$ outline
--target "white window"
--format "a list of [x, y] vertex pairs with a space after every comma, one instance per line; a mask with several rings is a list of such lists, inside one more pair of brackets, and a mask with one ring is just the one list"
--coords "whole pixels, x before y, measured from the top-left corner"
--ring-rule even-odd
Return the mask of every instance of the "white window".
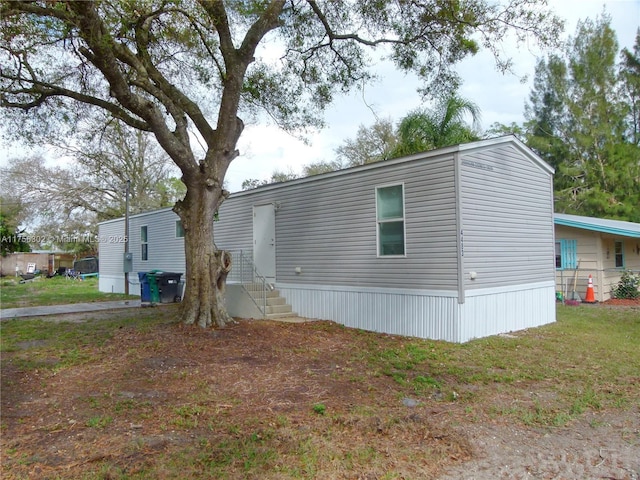
[[403, 184], [381, 187], [376, 187], [377, 234], [378, 250], [378, 256], [405, 256], [405, 250], [404, 207], [404, 201]]
[[142, 226], [140, 235], [141, 241], [141, 260], [143, 261], [147, 261], [148, 259], [148, 233], [147, 226]]

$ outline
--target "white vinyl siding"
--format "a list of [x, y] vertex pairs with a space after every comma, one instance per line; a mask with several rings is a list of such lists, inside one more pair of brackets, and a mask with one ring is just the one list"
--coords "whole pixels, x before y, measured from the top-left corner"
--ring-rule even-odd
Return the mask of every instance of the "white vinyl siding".
[[[130, 216], [130, 250], [133, 254], [133, 272], [148, 271], [152, 269], [158, 269], [163, 271], [184, 273], [185, 265], [184, 238], [175, 238], [175, 227], [178, 216], [170, 208]], [[123, 236], [124, 226], [124, 219], [116, 219], [99, 224], [100, 247], [100, 258], [105, 257], [105, 262], [100, 261], [100, 273], [117, 274], [122, 274], [122, 257], [125, 245], [121, 243], [114, 248], [103, 240], [111, 235]], [[147, 231], [148, 261], [142, 261], [142, 227], [146, 227]]]
[[106, 274], [109, 275], [119, 275], [123, 274], [123, 265], [124, 243], [124, 227], [125, 223], [123, 219], [120, 219], [100, 224], [98, 232], [99, 244], [98, 246], [100, 275]]
[[404, 203], [404, 189], [402, 184], [390, 186], [376, 187], [377, 232], [378, 256], [405, 256]]
[[[555, 277], [553, 213], [552, 175], [530, 159], [515, 145], [506, 144], [489, 149], [472, 150], [460, 155], [461, 181], [460, 196], [464, 237], [464, 276], [466, 289], [490, 288], [547, 281]], [[477, 277], [471, 281], [470, 274], [473, 270]]]

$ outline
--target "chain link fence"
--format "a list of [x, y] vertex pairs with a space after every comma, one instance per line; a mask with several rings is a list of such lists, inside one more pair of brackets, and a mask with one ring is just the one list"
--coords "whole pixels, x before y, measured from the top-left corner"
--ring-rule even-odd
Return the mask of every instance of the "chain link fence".
[[630, 270], [624, 270], [618, 283], [614, 287], [612, 284], [611, 294], [613, 298], [631, 298], [635, 299], [640, 297], [640, 292], [639, 288], [640, 284], [640, 272], [636, 273]]
[[640, 269], [606, 269], [602, 270], [583, 268], [572, 270], [556, 270], [556, 296], [559, 301], [570, 300], [582, 301], [586, 298], [590, 277], [592, 282], [596, 301], [604, 301], [614, 298], [640, 298]]

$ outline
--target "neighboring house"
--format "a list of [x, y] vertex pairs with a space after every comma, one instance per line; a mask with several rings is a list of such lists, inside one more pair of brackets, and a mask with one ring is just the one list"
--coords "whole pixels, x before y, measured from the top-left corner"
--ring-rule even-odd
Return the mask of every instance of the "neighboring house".
[[36, 270], [47, 273], [54, 273], [59, 267], [72, 268], [75, 255], [64, 252], [38, 251], [32, 252], [17, 252], [11, 253], [4, 257], [0, 256], [0, 273], [4, 276], [16, 276], [20, 273], [34, 273], [29, 272], [30, 268]]
[[[332, 320], [353, 328], [456, 342], [555, 322], [555, 291], [552, 169], [513, 135], [476, 142], [235, 193], [221, 207], [215, 229], [216, 246], [252, 257], [258, 271], [276, 288], [297, 313], [305, 317]], [[176, 213], [166, 209], [130, 217], [130, 244], [134, 272], [155, 269], [184, 273], [183, 233]], [[124, 219], [100, 223], [100, 290], [124, 292], [122, 267]], [[234, 304], [227, 306], [232, 314], [239, 311]], [[230, 297], [237, 298], [232, 287]]]
[[640, 274], [640, 224], [629, 222], [564, 214], [554, 214], [556, 245], [556, 289], [569, 297], [575, 289], [580, 297], [584, 300], [589, 276], [592, 277], [596, 301], [605, 301], [611, 298], [612, 289], [618, 284], [623, 270], [627, 269]]

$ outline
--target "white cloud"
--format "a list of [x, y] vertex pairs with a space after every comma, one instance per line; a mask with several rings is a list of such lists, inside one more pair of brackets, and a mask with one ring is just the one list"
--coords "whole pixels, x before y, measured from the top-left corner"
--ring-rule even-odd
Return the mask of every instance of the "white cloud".
[[[416, 90], [417, 84], [415, 77], [398, 73], [390, 64], [380, 65], [378, 82], [365, 88], [363, 92], [354, 92], [336, 100], [325, 116], [327, 128], [309, 136], [310, 146], [271, 125], [251, 125], [246, 128], [238, 145], [241, 155], [230, 166], [226, 179], [228, 188], [234, 191], [241, 189], [242, 181], [248, 178], [267, 179], [275, 169], [283, 171], [290, 169], [299, 172], [302, 165], [321, 160], [330, 160], [334, 158], [334, 151], [345, 139], [354, 137], [360, 125], [371, 125], [377, 117], [390, 119], [397, 121], [408, 112], [420, 106], [421, 100]], [[482, 114], [482, 126], [487, 129], [494, 121], [506, 124], [523, 121], [524, 106], [530, 92], [537, 52], [534, 48], [525, 47], [519, 51], [507, 46], [515, 61], [514, 68], [518, 76], [498, 73], [495, 69], [493, 58], [485, 52], [463, 62], [458, 69], [465, 80], [461, 88], [461, 95], [479, 104]], [[620, 46], [631, 48], [634, 44], [636, 31], [640, 23], [640, 0], [550, 0], [549, 4], [561, 18], [566, 19], [565, 36], [573, 36], [578, 20], [593, 19], [602, 13], [604, 7], [612, 19], [612, 27], [616, 32]], [[8, 158], [19, 153], [19, 149], [0, 142], [0, 166]], [[529, 83], [521, 83], [519, 76], [529, 76]]]
[[[415, 78], [398, 72], [387, 64], [379, 70], [380, 81], [366, 88], [364, 92], [355, 92], [338, 100], [326, 113], [327, 128], [311, 136], [311, 146], [306, 146], [287, 135], [280, 133], [273, 127], [252, 126], [244, 132], [240, 145], [241, 156], [231, 166], [227, 177], [229, 187], [232, 191], [239, 190], [243, 179], [250, 178], [268, 178], [275, 169], [285, 170], [290, 167], [299, 172], [299, 166], [322, 159], [329, 160], [334, 158], [334, 151], [345, 139], [354, 137], [360, 124], [371, 125], [377, 117], [390, 118], [396, 121], [413, 109], [420, 106], [420, 97], [416, 92], [417, 82]], [[482, 112], [482, 125], [485, 129], [495, 122], [506, 124], [524, 121], [523, 114], [530, 90], [537, 56], [543, 55], [535, 47], [524, 45], [519, 51], [512, 45], [506, 45], [507, 53], [513, 57], [515, 75], [498, 73], [495, 68], [493, 57], [485, 51], [461, 63], [458, 70], [465, 81], [460, 90], [462, 96], [477, 103]], [[578, 21], [588, 18], [594, 19], [603, 12], [603, 6], [610, 16], [620, 47], [632, 48], [640, 21], [640, 0], [550, 0], [549, 5], [558, 15], [566, 20], [565, 37], [574, 35]], [[521, 78], [527, 76], [529, 81], [522, 83]], [[251, 154], [245, 156], [247, 145]]]

